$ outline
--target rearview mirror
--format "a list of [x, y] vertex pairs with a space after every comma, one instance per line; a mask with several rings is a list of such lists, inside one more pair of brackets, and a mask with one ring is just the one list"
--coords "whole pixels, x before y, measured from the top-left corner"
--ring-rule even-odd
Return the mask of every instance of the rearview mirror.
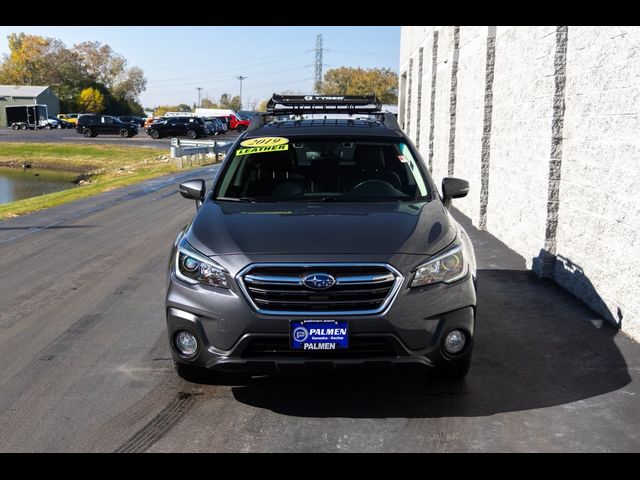
[[451, 204], [451, 199], [464, 197], [468, 194], [469, 188], [469, 182], [465, 180], [453, 177], [444, 177], [442, 183], [442, 190], [444, 202], [444, 207], [449, 208]]
[[205, 185], [205, 181], [202, 179], [192, 179], [194, 180], [189, 180], [180, 184], [179, 187], [180, 194], [185, 198], [195, 200], [196, 202], [196, 206], [199, 208], [203, 202], [206, 188]]

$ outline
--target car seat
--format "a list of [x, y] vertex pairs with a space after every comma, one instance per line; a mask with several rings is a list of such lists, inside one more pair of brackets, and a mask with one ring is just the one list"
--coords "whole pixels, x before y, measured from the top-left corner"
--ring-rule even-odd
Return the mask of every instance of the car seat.
[[385, 170], [385, 162], [382, 147], [374, 145], [358, 145], [354, 153], [355, 169], [344, 172], [345, 179], [345, 185], [348, 191], [352, 189], [361, 183], [368, 180], [379, 180], [387, 182], [395, 188], [401, 191], [402, 187], [400, 177], [395, 171]]

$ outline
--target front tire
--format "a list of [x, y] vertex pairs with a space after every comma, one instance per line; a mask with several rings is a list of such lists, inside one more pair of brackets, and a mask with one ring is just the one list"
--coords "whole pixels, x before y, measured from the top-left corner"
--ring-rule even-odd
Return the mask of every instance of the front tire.
[[129, 132], [128, 130], [123, 128], [124, 129], [121, 129], [119, 133], [122, 138], [126, 138], [129, 137]]
[[177, 374], [183, 379], [189, 382], [194, 383], [201, 383], [211, 381], [214, 376], [213, 372], [206, 368], [197, 366], [174, 362], [174, 366]]
[[157, 130], [154, 129], [150, 131], [149, 134], [153, 139], [159, 139], [160, 137], [160, 132]]
[[192, 140], [197, 138], [197, 132], [194, 130], [189, 130], [186, 132], [186, 136], [190, 139], [192, 139]]
[[97, 136], [90, 128], [85, 128], [83, 131], [83, 135], [88, 138], [94, 137]]
[[238, 133], [242, 133], [246, 130], [245, 126], [241, 125], [237, 126], [236, 130]]

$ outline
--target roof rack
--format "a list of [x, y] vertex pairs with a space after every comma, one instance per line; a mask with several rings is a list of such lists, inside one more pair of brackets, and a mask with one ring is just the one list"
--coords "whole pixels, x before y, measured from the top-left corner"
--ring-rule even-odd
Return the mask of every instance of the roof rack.
[[274, 93], [272, 97], [267, 104], [267, 111], [256, 114], [252, 119], [247, 131], [256, 130], [264, 126], [268, 117], [273, 117], [274, 121], [280, 116], [292, 115], [337, 113], [350, 115], [357, 114], [375, 115], [389, 129], [401, 131], [395, 115], [388, 112], [382, 112], [382, 102], [374, 95], [343, 96], [321, 95], [279, 95]]
[[375, 95], [345, 96], [317, 95], [280, 95], [274, 94], [267, 104], [267, 112], [274, 114], [283, 114], [340, 113], [354, 114], [359, 113], [373, 113], [381, 111], [382, 105]]

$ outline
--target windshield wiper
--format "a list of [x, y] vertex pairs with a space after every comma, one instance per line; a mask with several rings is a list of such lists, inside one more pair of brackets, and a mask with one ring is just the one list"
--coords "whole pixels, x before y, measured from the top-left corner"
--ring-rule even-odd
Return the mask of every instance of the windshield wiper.
[[217, 197], [216, 200], [225, 201], [241, 202], [252, 203], [257, 203], [257, 200], [254, 199], [249, 197], [242, 197], [238, 198], [228, 197]]

